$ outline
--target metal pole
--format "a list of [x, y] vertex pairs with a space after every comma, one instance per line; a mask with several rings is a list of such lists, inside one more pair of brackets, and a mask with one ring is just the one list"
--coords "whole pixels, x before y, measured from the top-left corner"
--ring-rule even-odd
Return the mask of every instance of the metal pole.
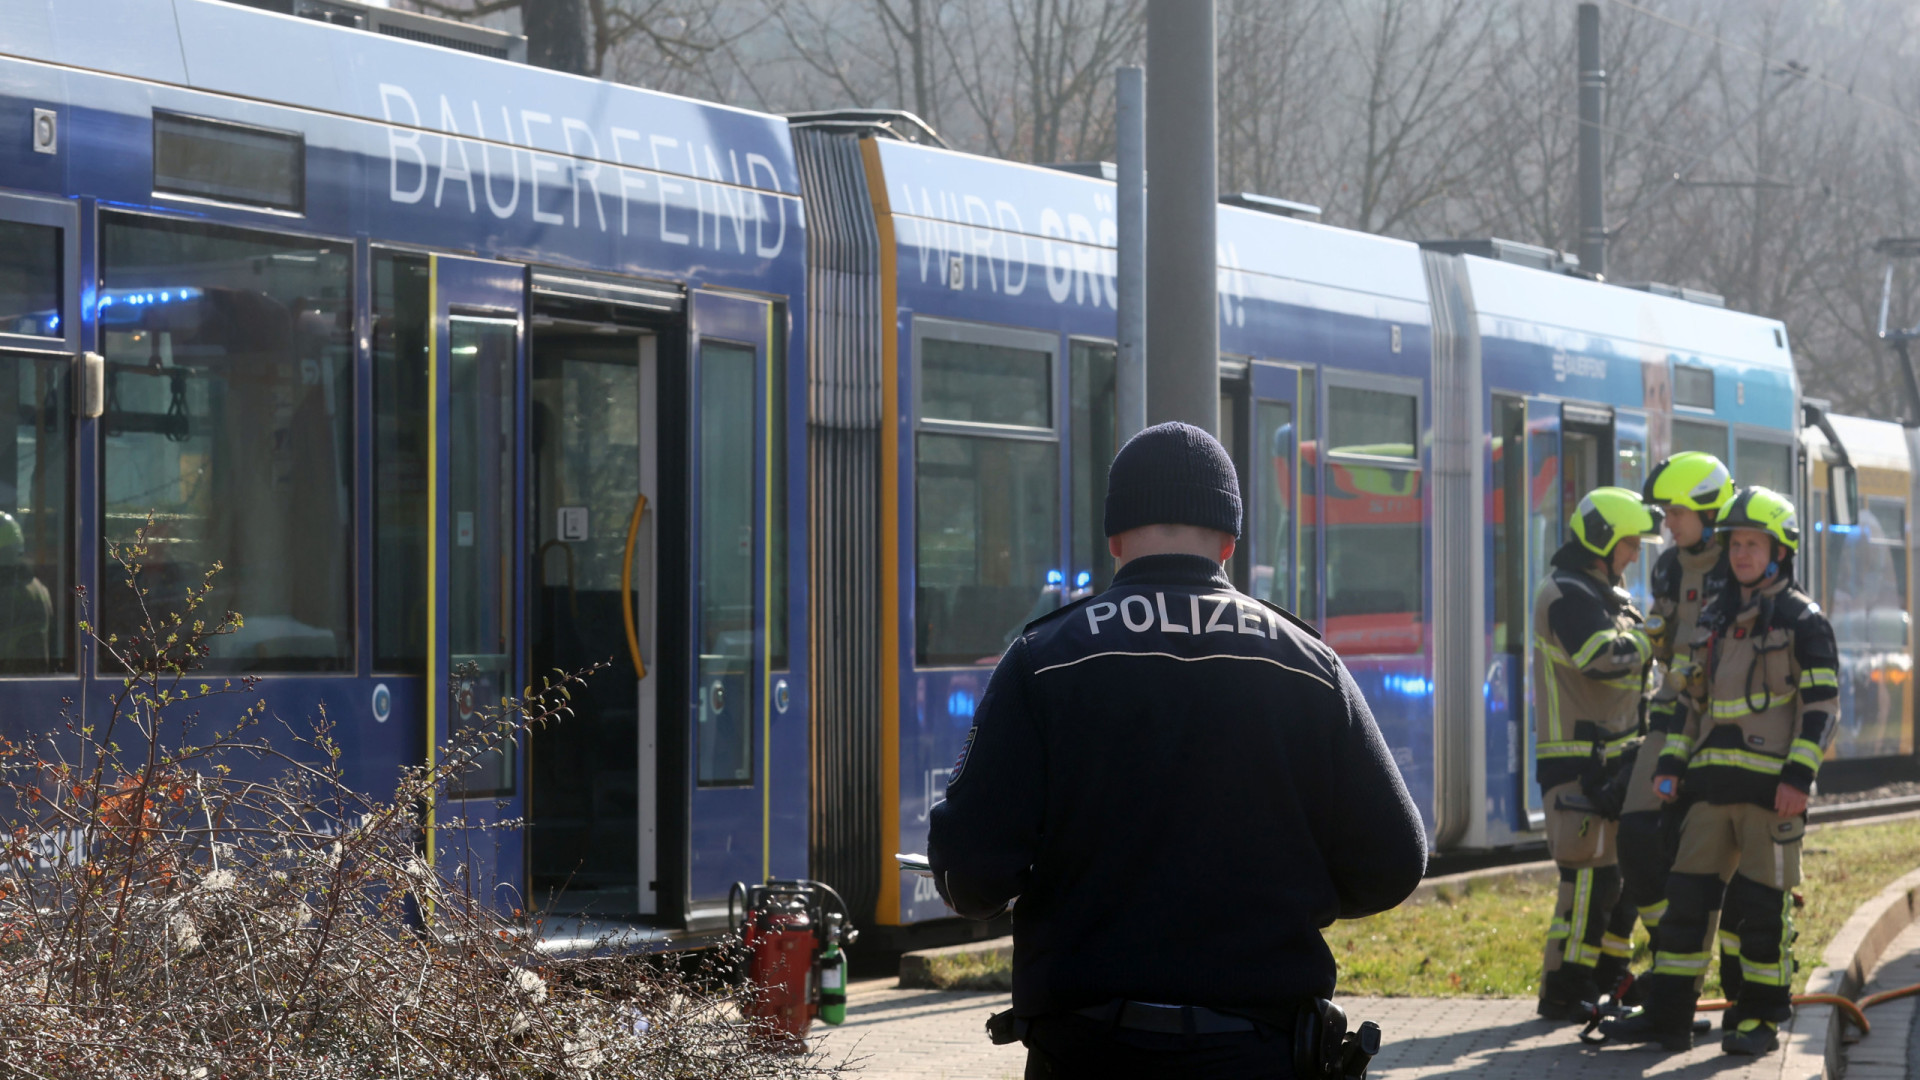
[[1155, 182], [1147, 207], [1147, 248], [1154, 254], [1147, 270], [1147, 292], [1156, 308], [1147, 326], [1146, 412], [1149, 423], [1182, 420], [1218, 434], [1219, 387], [1216, 228], [1217, 202], [1215, 0], [1147, 0], [1147, 62], [1146, 172]]
[[1138, 66], [1124, 66], [1116, 73], [1118, 345], [1116, 398], [1118, 443], [1123, 443], [1146, 426], [1147, 406], [1146, 361], [1147, 309], [1146, 304], [1147, 238], [1145, 147], [1145, 70]]
[[1601, 66], [1600, 51], [1599, 6], [1594, 3], [1583, 3], [1578, 6], [1579, 116], [1578, 172], [1580, 221], [1579, 255], [1583, 269], [1597, 275], [1605, 274], [1606, 236], [1602, 176], [1602, 126], [1604, 118], [1606, 74]]

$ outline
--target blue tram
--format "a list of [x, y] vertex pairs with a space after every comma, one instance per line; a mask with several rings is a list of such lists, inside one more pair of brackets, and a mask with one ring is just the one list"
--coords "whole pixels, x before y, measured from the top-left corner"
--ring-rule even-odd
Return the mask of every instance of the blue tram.
[[[0, 398], [16, 434], [0, 446], [0, 505], [23, 538], [0, 608], [0, 730], [45, 731], [67, 700], [96, 713], [114, 676], [76, 632], [79, 585], [108, 633], [133, 617], [105, 551], [152, 518], [151, 595], [175, 593], [220, 561], [214, 604], [246, 615], [209, 666], [254, 675], [272, 712], [294, 723], [325, 706], [359, 782], [374, 790], [537, 672], [607, 661], [570, 720], [500, 754], [435, 810], [428, 843], [506, 906], [547, 911], [556, 946], [613, 930], [640, 947], [717, 930], [732, 881], [810, 875], [839, 887], [863, 924], [905, 928], [949, 915], [923, 881], [894, 871], [892, 853], [918, 849], [993, 663], [1027, 619], [1104, 586], [1112, 570], [1099, 529], [1105, 466], [1117, 448], [1113, 184], [1097, 175], [956, 154], [908, 116], [849, 113], [775, 117], [523, 67], [500, 35], [335, 1], [0, 0]], [[1248, 531], [1232, 570], [1241, 587], [1314, 620], [1351, 664], [1443, 849], [1503, 847], [1539, 836], [1527, 681], [1528, 595], [1577, 497], [1599, 483], [1638, 486], [1651, 459], [1689, 447], [1721, 453], [1745, 481], [1806, 493], [1827, 482], [1830, 448], [1800, 441], [1798, 391], [1783, 325], [1659, 288], [1627, 289], [1580, 278], [1559, 254], [1496, 241], [1415, 245], [1258, 210], [1272, 199], [1220, 209], [1220, 346], [1221, 426], [1247, 489]], [[1896, 716], [1838, 754], [1911, 755], [1910, 643], [1883, 608], [1908, 612], [1905, 511], [1868, 500], [1899, 575], [1861, 627], [1882, 682], [1901, 686]], [[524, 817], [518, 831], [445, 827]]]
[[[1416, 245], [1227, 205], [1220, 217], [1221, 435], [1240, 463], [1250, 523], [1233, 570], [1239, 586], [1312, 618], [1348, 663], [1375, 711], [1440, 849], [1502, 847], [1537, 837], [1542, 808], [1532, 774], [1528, 601], [1578, 497], [1599, 484], [1640, 485], [1650, 461], [1680, 449], [1712, 449], [1746, 480], [1798, 491], [1796, 386], [1783, 325], [1654, 289], [1619, 288], [1576, 277], [1559, 254], [1496, 241]], [[871, 373], [881, 397], [882, 502], [876, 551], [881, 627], [881, 848], [917, 849], [993, 662], [1020, 623], [1077, 592], [1102, 588], [1110, 571], [1100, 530], [1102, 468], [1114, 451], [1114, 188], [1103, 179], [973, 157], [902, 139], [866, 138], [857, 172], [846, 160], [843, 187], [863, 185], [876, 222], [860, 221], [881, 326]], [[930, 887], [885, 876], [879, 883], [879, 919], [909, 923], [946, 914]], [[814, 297], [816, 332], [831, 317]], [[837, 226], [816, 213], [816, 235]]]
[[254, 674], [271, 713], [296, 724], [323, 707], [338, 725], [353, 780], [374, 790], [538, 672], [611, 660], [568, 723], [497, 756], [436, 812], [436, 825], [527, 817], [526, 830], [428, 829], [442, 864], [463, 866], [504, 905], [623, 917], [682, 931], [721, 924], [731, 882], [803, 874], [808, 856], [806, 553], [802, 399], [806, 225], [787, 125], [780, 119], [532, 69], [504, 60], [207, 0], [160, 5], [110, 0], [5, 3], [6, 57], [0, 60], [0, 309], [8, 313], [0, 385], [12, 426], [0, 479], [32, 573], [54, 602], [49, 629], [1, 659], [0, 722], [11, 736], [50, 725], [65, 698], [96, 712], [114, 675], [75, 633], [74, 585], [84, 586], [107, 633], [129, 626], [131, 597], [104, 553], [152, 517], [151, 596], [174, 595], [221, 562], [210, 607], [242, 612], [246, 626], [214, 650], [212, 671]]

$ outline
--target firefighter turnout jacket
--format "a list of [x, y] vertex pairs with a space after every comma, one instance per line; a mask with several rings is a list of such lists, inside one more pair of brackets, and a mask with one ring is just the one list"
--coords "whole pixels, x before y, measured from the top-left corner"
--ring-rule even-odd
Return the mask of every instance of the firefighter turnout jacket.
[[1809, 793], [1838, 720], [1838, 661], [1834, 634], [1818, 605], [1784, 577], [1743, 600], [1740, 587], [1730, 584], [1703, 611], [1694, 633], [1691, 663], [1677, 667], [1672, 677], [1679, 680], [1682, 723], [1667, 741], [1656, 773], [1683, 777], [1690, 795], [1714, 804], [1750, 803], [1771, 809], [1780, 782]]
[[[1651, 606], [1646, 623], [1653, 659], [1669, 672], [1677, 662], [1684, 667], [1690, 662], [1694, 633], [1702, 608], [1731, 582], [1724, 546], [1708, 536], [1688, 549], [1670, 545], [1655, 561], [1650, 580]], [[1651, 811], [1660, 808], [1651, 785], [1668, 733], [1679, 730], [1683, 718], [1677, 702], [1682, 683], [1678, 680], [1663, 680], [1651, 704], [1646, 741], [1636, 761], [1635, 774], [1627, 790], [1626, 812]]]
[[1194, 555], [1154, 555], [1128, 561], [1106, 591], [1030, 622], [994, 669], [943, 802], [932, 808], [927, 851], [940, 895], [964, 917], [990, 917], [1016, 896], [1013, 1012], [1027, 1018], [1126, 1000], [1230, 1010], [1288, 1007], [1333, 993], [1337, 968], [1320, 931], [1333, 921], [1393, 908], [1417, 886], [1425, 866], [1425, 829], [1360, 689], [1334, 652], [1292, 616], [1236, 591], [1215, 562]]
[[1579, 780], [1598, 748], [1606, 763], [1615, 763], [1640, 737], [1640, 700], [1652, 650], [1642, 617], [1626, 592], [1586, 566], [1595, 557], [1572, 544], [1554, 556], [1554, 570], [1543, 580], [1535, 595], [1534, 624], [1537, 636], [1534, 658], [1536, 691], [1542, 699], [1537, 705], [1537, 741], [1538, 781], [1543, 790]]

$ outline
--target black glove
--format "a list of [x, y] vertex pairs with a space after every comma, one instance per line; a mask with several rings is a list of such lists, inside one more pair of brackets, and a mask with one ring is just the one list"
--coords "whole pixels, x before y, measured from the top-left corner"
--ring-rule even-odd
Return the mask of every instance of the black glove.
[[1624, 807], [1639, 747], [1638, 742], [1624, 751], [1613, 763], [1605, 762], [1603, 746], [1597, 744], [1581, 776], [1581, 790], [1599, 815], [1610, 820], [1617, 820]]

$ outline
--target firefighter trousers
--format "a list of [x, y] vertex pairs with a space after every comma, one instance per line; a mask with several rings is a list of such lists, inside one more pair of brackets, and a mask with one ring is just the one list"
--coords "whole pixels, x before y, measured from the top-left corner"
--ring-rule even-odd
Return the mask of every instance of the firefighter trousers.
[[1717, 805], [1698, 803], [1688, 808], [1655, 939], [1654, 966], [1648, 984], [1647, 1009], [1661, 1024], [1677, 1028], [1690, 1022], [1710, 956], [1713, 914], [1720, 914], [1719, 945], [1737, 961], [1739, 975], [1727, 993], [1738, 1018], [1780, 1022], [1791, 1016], [1790, 997], [1794, 970], [1793, 951], [1792, 889], [1799, 881], [1804, 817], [1781, 819], [1771, 809], [1749, 804]]
[[1620, 873], [1617, 861], [1616, 823], [1597, 814], [1587, 802], [1575, 781], [1544, 791], [1549, 852], [1559, 867], [1560, 885], [1545, 943], [1541, 997], [1548, 1001], [1568, 1004], [1597, 999], [1596, 968], [1605, 954], [1608, 925], [1620, 893]]

